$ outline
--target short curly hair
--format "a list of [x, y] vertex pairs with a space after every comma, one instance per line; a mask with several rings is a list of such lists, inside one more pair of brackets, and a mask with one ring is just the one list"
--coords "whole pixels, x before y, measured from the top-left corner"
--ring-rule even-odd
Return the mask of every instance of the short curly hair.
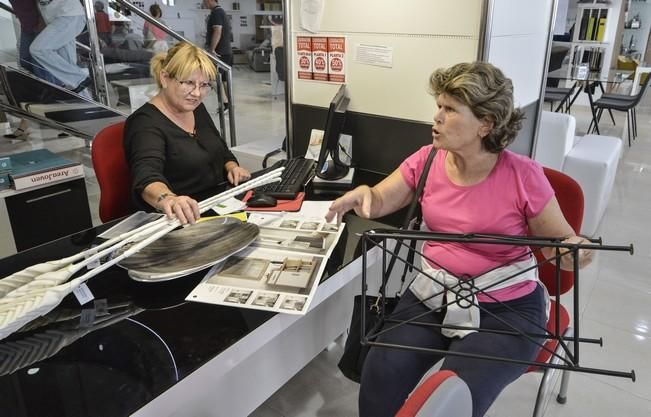
[[512, 143], [521, 127], [524, 114], [520, 109], [514, 108], [513, 89], [512, 81], [504, 75], [502, 71], [490, 63], [480, 62], [460, 63], [446, 69], [436, 69], [430, 77], [430, 93], [436, 97], [442, 94], [455, 98], [468, 107], [478, 119], [486, 119], [494, 123], [493, 130], [482, 140], [483, 148], [492, 153], [499, 153]]

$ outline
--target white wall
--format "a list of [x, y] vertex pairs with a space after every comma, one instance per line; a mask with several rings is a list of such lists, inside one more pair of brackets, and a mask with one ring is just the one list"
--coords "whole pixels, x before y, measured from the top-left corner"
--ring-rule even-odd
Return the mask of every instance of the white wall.
[[504, 72], [513, 82], [516, 105], [525, 106], [539, 100], [541, 84], [544, 70], [545, 55], [548, 39], [548, 32], [552, 9], [553, 0], [495, 0], [493, 10], [488, 61], [501, 68]]
[[[161, 7], [163, 20], [174, 30], [183, 32], [185, 37], [200, 46], [205, 45], [206, 23], [205, 21], [210, 11], [201, 9], [201, 1], [176, 0], [175, 6], [167, 6], [156, 0], [145, 0], [145, 11], [149, 12], [150, 5], [156, 3]], [[240, 11], [232, 11], [233, 1], [220, 1], [219, 3], [232, 18], [233, 38], [233, 47], [246, 49], [251, 43], [251, 39], [255, 33], [255, 20], [254, 15], [256, 4], [256, 0], [237, 0], [240, 4]], [[132, 16], [135, 26], [142, 29], [142, 19]], [[246, 20], [246, 26], [241, 26], [241, 16]]]
[[[477, 59], [481, 10], [481, 1], [466, 2], [462, 8], [456, 0], [411, 0], [408, 6], [389, 0], [326, 0], [320, 35], [328, 36], [347, 36], [346, 53], [346, 82], [350, 98], [349, 109], [358, 112], [430, 123], [434, 109], [434, 101], [428, 93], [428, 78], [434, 69]], [[326, 107], [338, 88], [337, 84], [313, 81], [299, 80], [295, 67], [292, 75], [293, 89], [292, 103]], [[354, 59], [358, 44], [367, 44], [384, 46], [393, 49], [393, 63], [391, 68], [361, 64]], [[291, 31], [292, 45], [292, 61], [296, 60], [296, 35], [309, 35], [300, 28], [300, 0], [291, 1], [293, 19]]]

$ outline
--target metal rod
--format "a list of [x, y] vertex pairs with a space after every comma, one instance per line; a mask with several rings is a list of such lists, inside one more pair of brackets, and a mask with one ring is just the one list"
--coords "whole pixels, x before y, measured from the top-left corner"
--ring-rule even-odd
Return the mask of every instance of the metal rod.
[[[574, 331], [576, 335], [580, 335], [579, 329], [580, 325], [579, 296], [580, 285], [579, 272], [579, 250], [577, 249], [573, 257], [573, 278], [574, 282], [573, 299], [573, 311]], [[573, 354], [575, 363], [579, 364], [580, 355], [579, 348], [579, 344], [578, 340], [574, 340], [574, 350]]]
[[626, 372], [576, 366], [569, 366], [557, 364], [542, 362], [521, 360], [503, 357], [476, 354], [454, 351], [435, 349], [401, 345], [379, 342], [368, 341], [366, 344], [372, 346], [401, 349], [429, 353], [436, 353], [445, 355], [487, 360], [533, 366], [537, 366], [543, 368], [551, 368], [586, 373], [628, 378], [635, 381], [635, 371]]
[[293, 92], [293, 60], [292, 35], [291, 31], [293, 18], [292, 3], [290, 0], [283, 0], [283, 39], [285, 51], [285, 116], [286, 134], [287, 142], [286, 147], [287, 159], [291, 159], [294, 155], [293, 118], [292, 108]]
[[543, 75], [540, 82], [540, 88], [538, 102], [536, 108], [535, 117], [533, 121], [533, 138], [529, 155], [533, 159], [535, 159], [535, 153], [537, 146], [539, 131], [539, 126], [544, 105], [544, 100], [545, 90], [547, 83], [547, 76], [553, 42], [554, 27], [555, 25], [558, 0], [552, 0], [551, 5], [551, 14], [547, 32], [547, 38], [545, 54], [543, 66]]
[[366, 310], [367, 274], [367, 239], [362, 239], [362, 289], [360, 310], [362, 313], [360, 319], [360, 324], [361, 328], [360, 335], [360, 343], [367, 343], [366, 324]]
[[624, 251], [632, 253], [633, 249], [633, 245], [626, 246], [593, 244], [563, 243], [561, 238], [556, 238], [530, 237], [526, 236], [520, 237], [500, 235], [482, 235], [478, 238], [476, 234], [463, 234], [441, 233], [424, 232], [420, 231], [407, 232], [402, 230], [380, 229], [364, 232], [366, 234], [372, 233], [372, 235], [379, 239], [386, 237], [397, 239], [415, 239], [446, 242], [471, 243], [478, 244], [513, 244], [540, 247], [555, 247], [570, 249], [584, 249], [601, 250]]
[[91, 70], [94, 87], [98, 101], [105, 105], [109, 106], [108, 86], [108, 82], [104, 65], [103, 56], [100, 50], [99, 38], [96, 25], [94, 2], [93, 0], [83, 0], [87, 23], [86, 27], [88, 32], [90, 45], [88, 51], [90, 62], [89, 72]]
[[[556, 339], [560, 341], [573, 342], [577, 340], [581, 343], [597, 344], [601, 346], [603, 342], [602, 338], [577, 338], [570, 336], [559, 336], [556, 338], [549, 334], [532, 333], [526, 332], [524, 333], [535, 338]], [[444, 328], [459, 330], [476, 330], [476, 328], [467, 326], [461, 326], [446, 324], [441, 324], [428, 322], [414, 321], [410, 321], [409, 324], [413, 325], [417, 325], [425, 327]], [[481, 329], [481, 332], [505, 335], [519, 335], [519, 333], [507, 330], [491, 329]], [[391, 319], [389, 314], [389, 316], [383, 320], [388, 323], [401, 323], [406, 320]], [[379, 335], [380, 334], [371, 334], [368, 338]]]

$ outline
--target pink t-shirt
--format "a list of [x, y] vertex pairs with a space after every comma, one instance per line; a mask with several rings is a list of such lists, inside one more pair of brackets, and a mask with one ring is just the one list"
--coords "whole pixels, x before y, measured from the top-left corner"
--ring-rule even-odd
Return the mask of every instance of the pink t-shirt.
[[[421, 200], [425, 225], [430, 231], [454, 233], [480, 233], [524, 236], [528, 234], [528, 220], [538, 215], [554, 195], [554, 191], [545, 176], [542, 167], [531, 159], [506, 150], [500, 153], [497, 163], [486, 179], [472, 186], [460, 186], [450, 182], [445, 169], [445, 158], [448, 152], [443, 150], [437, 152], [429, 172]], [[427, 242], [423, 253], [457, 276], [469, 275], [474, 276], [504, 264], [526, 260], [527, 247], [489, 244], [470, 244], [439, 242]], [[403, 178], [410, 188], [415, 189], [432, 145], [423, 147], [404, 161], [399, 168]], [[536, 282], [524, 282], [489, 293], [499, 301], [506, 301], [526, 295], [535, 289]], [[481, 302], [491, 302], [490, 298], [480, 294], [477, 299]]]
[[[143, 32], [147, 33], [148, 30], [152, 32], [153, 38], [154, 39], [159, 41], [162, 40], [166, 40], [167, 35], [165, 31], [150, 23], [146, 21], [143, 26]], [[160, 21], [164, 23], [162, 20]], [[151, 38], [148, 39], [151, 40]]]

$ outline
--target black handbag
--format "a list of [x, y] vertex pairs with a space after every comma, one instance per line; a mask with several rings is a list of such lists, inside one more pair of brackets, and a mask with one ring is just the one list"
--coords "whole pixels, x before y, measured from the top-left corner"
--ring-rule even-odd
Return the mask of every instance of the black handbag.
[[[359, 383], [365, 359], [370, 349], [369, 345], [361, 343], [363, 336], [377, 332], [382, 324], [381, 316], [382, 308], [384, 308], [384, 314], [391, 314], [399, 301], [399, 293], [394, 297], [386, 297], [385, 293], [386, 281], [382, 282], [380, 289], [380, 295], [376, 297], [366, 295], [365, 305], [362, 305], [362, 295], [356, 295], [354, 299], [354, 305], [348, 337], [345, 344], [343, 354], [338, 364], [339, 369], [348, 379]], [[415, 195], [410, 205], [402, 229], [412, 228], [418, 231], [422, 218], [422, 214], [419, 203], [429, 170], [435, 154], [436, 150], [432, 148], [418, 182]], [[397, 241], [387, 268], [387, 276], [389, 276], [395, 264], [400, 247], [403, 242]], [[411, 239], [408, 257], [408, 263], [413, 265], [416, 241]], [[401, 279], [401, 290], [403, 288], [409, 266], [405, 262]], [[363, 330], [361, 324], [362, 311], [365, 311], [365, 325]], [[411, 223], [415, 216], [415, 221]]]
[[[365, 306], [362, 306], [362, 295], [356, 295], [354, 299], [354, 307], [348, 336], [344, 348], [344, 352], [338, 364], [339, 370], [349, 379], [359, 384], [364, 361], [371, 346], [361, 344], [361, 336], [378, 331], [381, 324], [380, 315], [380, 310], [382, 301], [381, 297], [367, 296]], [[385, 297], [385, 314], [390, 314], [398, 303], [400, 297]], [[362, 307], [366, 310], [365, 324], [364, 333], [362, 333], [361, 324]]]

